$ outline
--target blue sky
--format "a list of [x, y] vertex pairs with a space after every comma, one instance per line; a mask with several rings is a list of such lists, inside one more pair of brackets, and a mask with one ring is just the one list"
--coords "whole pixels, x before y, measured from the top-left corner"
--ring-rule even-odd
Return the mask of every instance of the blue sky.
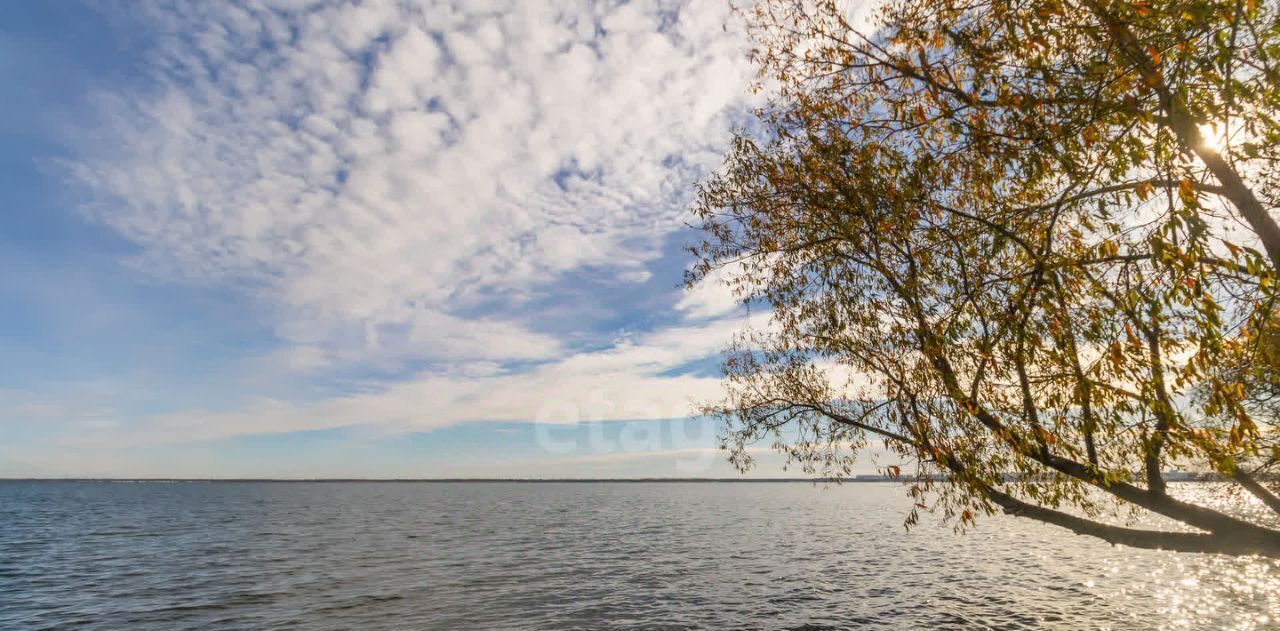
[[12, 2], [0, 7], [0, 134], [0, 354], [0, 476], [404, 477], [728, 475], [708, 421], [686, 419], [692, 402], [717, 397], [716, 356], [748, 316], [714, 282], [687, 293], [679, 288], [692, 183], [718, 165], [732, 130], [748, 124], [750, 66], [720, 2], [247, 2]]

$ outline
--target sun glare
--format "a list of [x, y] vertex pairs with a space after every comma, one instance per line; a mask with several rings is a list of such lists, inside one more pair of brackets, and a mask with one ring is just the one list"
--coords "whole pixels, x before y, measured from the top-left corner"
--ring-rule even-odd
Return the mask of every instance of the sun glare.
[[1225, 152], [1229, 146], [1229, 135], [1227, 131], [1227, 125], [1223, 124], [1212, 124], [1206, 123], [1198, 126], [1201, 136], [1202, 146], [1216, 153], [1221, 154]]

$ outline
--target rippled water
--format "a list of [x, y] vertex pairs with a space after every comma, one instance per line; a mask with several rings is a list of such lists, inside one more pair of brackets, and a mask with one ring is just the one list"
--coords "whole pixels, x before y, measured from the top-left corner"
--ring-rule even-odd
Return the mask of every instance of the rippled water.
[[857, 484], [825, 489], [802, 483], [553, 483], [0, 483], [0, 628], [149, 628], [452, 629], [741, 628], [745, 629], [908, 628], [1275, 628], [1280, 610], [1280, 564], [1270, 561], [1123, 549], [1024, 520], [1002, 517], [981, 521], [978, 531], [960, 536], [928, 519], [908, 533], [901, 526], [907, 502], [895, 484]]

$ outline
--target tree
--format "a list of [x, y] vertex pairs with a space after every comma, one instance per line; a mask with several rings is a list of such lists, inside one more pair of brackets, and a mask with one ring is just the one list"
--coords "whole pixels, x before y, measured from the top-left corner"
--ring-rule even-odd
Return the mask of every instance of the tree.
[[[1275, 4], [1245, 0], [1142, 1], [1094, 0], [890, 0], [863, 29], [834, 1], [766, 0], [744, 11], [767, 104], [758, 111], [761, 129], [737, 137], [721, 172], [700, 184], [695, 210], [704, 234], [688, 284], [722, 278], [744, 302], [770, 310], [770, 325], [741, 333], [725, 357], [726, 397], [701, 411], [725, 422], [724, 443], [737, 467], [751, 467], [750, 445], [767, 439], [810, 474], [847, 475], [858, 453], [880, 442], [915, 470], [910, 491], [919, 509], [939, 510], [961, 528], [1000, 509], [1109, 541], [1142, 548], [1280, 556], [1280, 502], [1271, 470], [1280, 457], [1277, 421], [1244, 400], [1275, 375], [1280, 230], [1274, 215], [1280, 196], [1280, 27]], [[1163, 470], [1202, 470], [1247, 493], [1265, 510], [1242, 517], [1169, 489]], [[1179, 530], [1115, 525], [1111, 516], [1151, 513], [1185, 526]]]

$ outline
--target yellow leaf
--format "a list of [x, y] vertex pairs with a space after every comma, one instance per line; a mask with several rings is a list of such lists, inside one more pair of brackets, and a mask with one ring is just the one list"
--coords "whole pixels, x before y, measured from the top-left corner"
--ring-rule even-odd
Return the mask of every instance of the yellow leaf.
[[1150, 182], [1140, 182], [1135, 189], [1140, 200], [1145, 201], [1149, 198], [1153, 190], [1153, 187]]

